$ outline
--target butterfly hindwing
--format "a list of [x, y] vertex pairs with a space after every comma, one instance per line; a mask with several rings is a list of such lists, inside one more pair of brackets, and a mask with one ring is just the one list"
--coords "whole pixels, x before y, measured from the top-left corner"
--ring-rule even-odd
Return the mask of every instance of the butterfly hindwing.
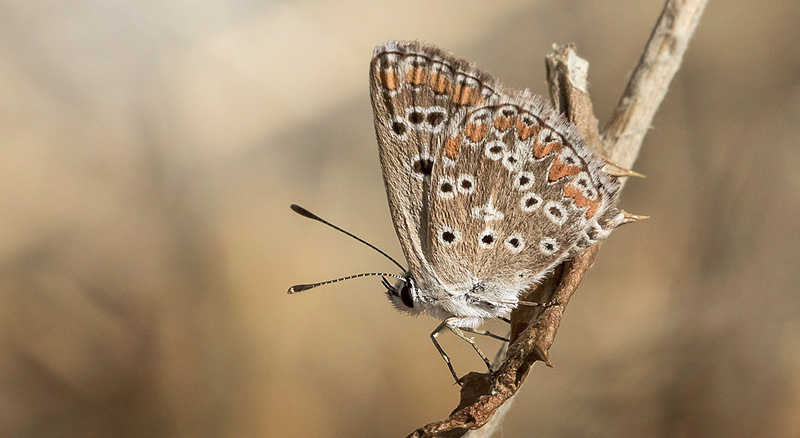
[[[458, 156], [449, 156], [444, 149], [435, 158], [446, 164], [434, 176], [430, 218], [432, 229], [447, 229], [461, 238], [454, 246], [440, 238], [430, 242], [441, 278], [446, 282], [456, 282], [468, 276], [473, 282], [496, 283], [500, 289], [512, 289], [537, 279], [559, 262], [575, 251], [574, 247], [586, 228], [610, 205], [613, 195], [598, 189], [599, 164], [595, 156], [579, 153], [583, 143], [540, 97], [504, 91], [497, 105], [482, 107], [469, 112], [461, 130], [466, 134]], [[456, 196], [448, 196], [440, 187], [467, 180], [474, 181], [475, 190], [468, 193], [462, 191]], [[459, 265], [463, 270], [447, 269]]]
[[620, 215], [612, 205], [619, 186], [615, 179], [602, 171], [602, 161], [587, 147], [575, 128], [540, 97], [528, 92], [505, 88], [495, 78], [436, 48], [413, 42], [388, 42], [377, 48], [371, 64], [371, 93], [386, 188], [395, 227], [407, 259], [421, 286], [430, 289], [470, 290], [501, 299], [543, 276], [551, 267], [576, 251], [606, 236]]

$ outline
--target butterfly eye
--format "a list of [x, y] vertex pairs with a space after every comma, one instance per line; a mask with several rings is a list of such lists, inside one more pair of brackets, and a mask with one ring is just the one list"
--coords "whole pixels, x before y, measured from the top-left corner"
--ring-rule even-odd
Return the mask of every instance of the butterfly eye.
[[410, 287], [407, 283], [403, 285], [400, 291], [400, 297], [403, 304], [410, 308], [414, 308], [414, 301], [411, 295]]

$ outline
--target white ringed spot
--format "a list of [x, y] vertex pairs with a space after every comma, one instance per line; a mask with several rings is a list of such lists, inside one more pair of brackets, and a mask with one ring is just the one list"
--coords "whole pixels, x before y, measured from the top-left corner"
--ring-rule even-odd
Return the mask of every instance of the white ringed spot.
[[464, 194], [470, 194], [474, 193], [475, 189], [475, 180], [473, 176], [469, 174], [464, 173], [459, 175], [457, 179], [457, 189], [459, 193]]
[[506, 238], [504, 242], [507, 249], [511, 252], [515, 254], [520, 253], [524, 249], [525, 245], [524, 240], [520, 234], [512, 234]]
[[515, 154], [511, 153], [504, 153], [502, 163], [507, 170], [511, 171], [515, 171], [519, 167], [520, 163], [519, 157]]
[[426, 117], [427, 109], [423, 107], [415, 106], [406, 109], [406, 119], [412, 129], [419, 130], [427, 128], [424, 126]]
[[447, 113], [446, 109], [440, 106], [434, 106], [427, 108], [425, 118], [425, 129], [433, 133], [437, 133], [443, 130], [446, 124], [447, 118]]
[[547, 217], [554, 223], [558, 225], [562, 225], [566, 222], [568, 215], [566, 210], [563, 205], [554, 201], [550, 201], [545, 204], [544, 208], [544, 212]]
[[487, 227], [485, 230], [478, 234], [478, 243], [480, 247], [486, 249], [490, 249], [494, 247], [497, 239], [497, 233], [493, 230]]
[[498, 113], [503, 117], [507, 118], [511, 118], [516, 116], [518, 112], [516, 106], [510, 105], [506, 105], [504, 106], [498, 110]]
[[505, 145], [503, 142], [496, 140], [488, 142], [487, 143], [484, 150], [486, 157], [494, 161], [501, 159], [505, 154]]
[[564, 147], [559, 154], [559, 157], [564, 164], [568, 166], [578, 166], [582, 165], [582, 164], [575, 153], [572, 149], [568, 147]]
[[555, 254], [559, 249], [559, 245], [557, 241], [552, 238], [545, 237], [540, 241], [539, 246], [539, 250], [544, 254], [549, 256]]
[[430, 177], [433, 169], [433, 165], [434, 161], [432, 156], [426, 152], [424, 152], [413, 157], [409, 164], [412, 175], [419, 180], [423, 180]]
[[438, 182], [437, 193], [438, 196], [443, 199], [451, 199], [455, 197], [456, 193], [456, 187], [455, 183], [451, 178], [447, 177], [441, 177]]
[[529, 192], [522, 196], [520, 201], [520, 205], [521, 209], [525, 212], [533, 212], [541, 206], [543, 202], [542, 198], [533, 192]]
[[459, 231], [451, 227], [446, 226], [442, 226], [437, 232], [437, 236], [439, 243], [446, 247], [451, 247], [455, 245], [460, 239], [460, 235]]
[[588, 173], [582, 171], [575, 176], [572, 181], [572, 184], [580, 190], [585, 190], [591, 187], [592, 185], [591, 179]]
[[553, 142], [564, 144], [564, 140], [559, 134], [554, 131], [550, 129], [542, 129], [539, 133], [538, 138], [540, 143], [544, 145]]
[[534, 176], [531, 172], [521, 171], [514, 179], [514, 187], [519, 191], [527, 191], [533, 186], [534, 182]]
[[408, 125], [404, 118], [398, 117], [394, 117], [388, 124], [389, 131], [391, 136], [398, 139], [403, 140], [407, 139], [407, 134], [409, 130]]

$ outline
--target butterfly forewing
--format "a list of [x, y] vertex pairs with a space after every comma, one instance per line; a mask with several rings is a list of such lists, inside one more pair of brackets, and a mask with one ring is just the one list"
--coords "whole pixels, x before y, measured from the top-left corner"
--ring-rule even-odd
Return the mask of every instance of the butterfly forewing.
[[[417, 274], [420, 285], [424, 289], [437, 273], [433, 267], [432, 241], [437, 239], [437, 231], [428, 226], [431, 216], [435, 176], [441, 171], [442, 161], [435, 157], [448, 145], [448, 136], [459, 129], [469, 108], [497, 97], [488, 85], [483, 90], [474, 86], [491, 78], [477, 78], [464, 73], [469, 65], [462, 61], [455, 62], [451, 57], [434, 48], [426, 48], [416, 43], [388, 42], [376, 49], [371, 65], [370, 77], [371, 91], [380, 155], [390, 208], [398, 237], [409, 264], [410, 271]], [[453, 194], [457, 193], [457, 187], [452, 187]]]

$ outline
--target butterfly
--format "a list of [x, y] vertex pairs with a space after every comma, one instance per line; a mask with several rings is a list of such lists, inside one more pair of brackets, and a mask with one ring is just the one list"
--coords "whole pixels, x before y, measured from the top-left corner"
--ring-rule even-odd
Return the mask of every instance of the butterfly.
[[[499, 337], [477, 329], [488, 318], [506, 319], [518, 305], [544, 305], [520, 301], [519, 294], [542, 280], [557, 265], [609, 235], [614, 228], [627, 221], [625, 213], [614, 206], [620, 186], [618, 178], [603, 171], [604, 160], [592, 151], [576, 127], [538, 95], [504, 86], [494, 77], [434, 46], [417, 42], [389, 41], [375, 48], [370, 65], [370, 90], [381, 165], [391, 216], [408, 268], [394, 261], [403, 271], [402, 275], [367, 273], [331, 281], [381, 274], [387, 295], [396, 309], [413, 315], [426, 314], [442, 321], [431, 336], [457, 382], [458, 376], [435, 338], [446, 328], [471, 344], [491, 370], [491, 363], [464, 331]], [[375, 247], [297, 206], [292, 207], [296, 212], [331, 225], [386, 255]], [[293, 286], [290, 293], [329, 283]], [[393, 285], [385, 277], [396, 277]]]

